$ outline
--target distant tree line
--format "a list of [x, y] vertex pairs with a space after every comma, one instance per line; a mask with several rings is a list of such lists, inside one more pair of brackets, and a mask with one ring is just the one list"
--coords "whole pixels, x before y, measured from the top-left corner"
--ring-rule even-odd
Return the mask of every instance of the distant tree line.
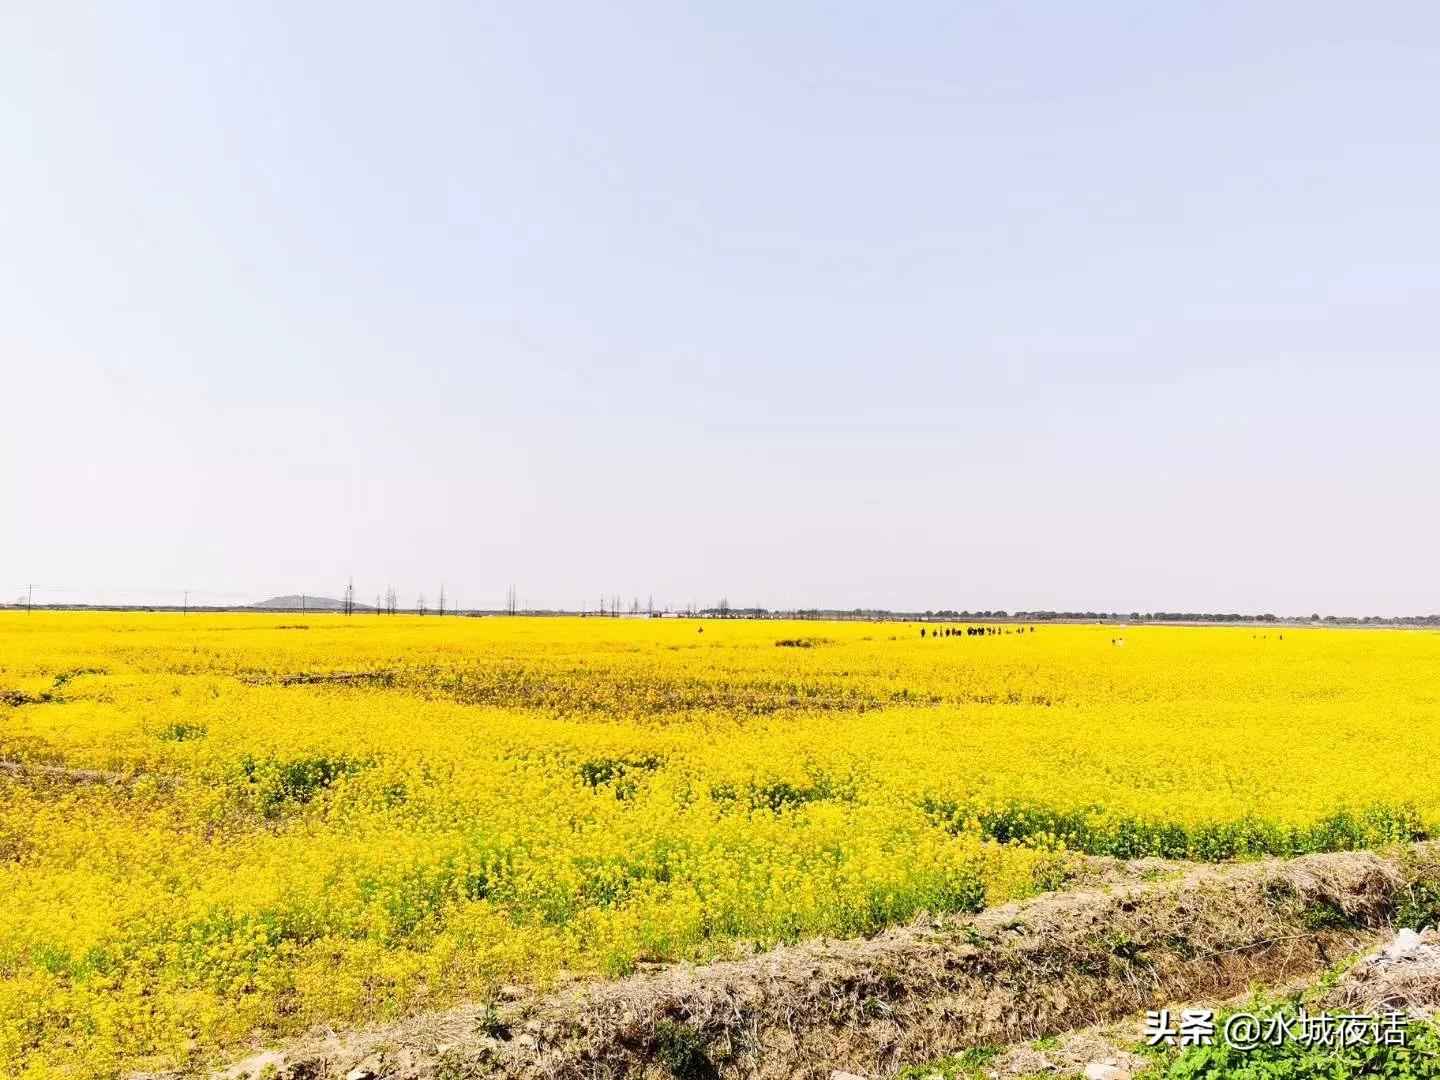
[[1294, 615], [1167, 611], [1127, 612], [1084, 610], [975, 610], [933, 609], [906, 611], [878, 608], [768, 608], [762, 605], [734, 606], [726, 597], [705, 608], [692, 602], [681, 607], [657, 607], [653, 596], [623, 601], [619, 594], [602, 594], [597, 609], [534, 609], [521, 602], [516, 586], [507, 587], [504, 606], [498, 610], [460, 609], [442, 583], [433, 610], [422, 592], [411, 609], [401, 608], [397, 589], [392, 585], [376, 596], [374, 606], [358, 603], [353, 578], [343, 587], [340, 600], [304, 594], [293, 594], [250, 605], [190, 604], [188, 593], [180, 604], [130, 604], [32, 603], [29, 594], [23, 594], [12, 603], [0, 603], [0, 609], [78, 609], [164, 611], [291, 610], [391, 614], [482, 614], [581, 615], [652, 617], [659, 615], [719, 619], [768, 619], [937, 622], [969, 621], [1138, 623], [1265, 624], [1352, 626], [1440, 626], [1440, 614], [1397, 616]]

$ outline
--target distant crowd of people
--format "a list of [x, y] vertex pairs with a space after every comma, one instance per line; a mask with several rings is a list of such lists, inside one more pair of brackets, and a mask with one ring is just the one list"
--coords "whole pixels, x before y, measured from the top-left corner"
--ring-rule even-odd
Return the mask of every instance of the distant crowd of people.
[[933, 638], [967, 636], [996, 636], [1005, 634], [1020, 633], [1035, 633], [1035, 626], [1021, 627], [988, 626], [977, 626], [934, 628], [921, 627], [919, 635], [923, 638], [929, 636]]

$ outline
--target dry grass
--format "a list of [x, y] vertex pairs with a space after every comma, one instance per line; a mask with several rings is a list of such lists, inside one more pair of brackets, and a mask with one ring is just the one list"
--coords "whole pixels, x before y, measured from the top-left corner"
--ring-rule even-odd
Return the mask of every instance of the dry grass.
[[1391, 961], [1383, 957], [1368, 958], [1344, 977], [1331, 998], [1334, 1004], [1349, 1011], [1373, 1014], [1396, 1010], [1418, 1017], [1430, 1016], [1440, 1010], [1440, 933], [1432, 929], [1426, 931], [1415, 955]]

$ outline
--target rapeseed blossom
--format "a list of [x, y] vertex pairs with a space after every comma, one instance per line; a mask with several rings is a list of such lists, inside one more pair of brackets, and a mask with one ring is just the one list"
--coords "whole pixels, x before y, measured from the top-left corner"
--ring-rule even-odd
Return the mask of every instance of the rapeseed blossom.
[[1109, 627], [1040, 626], [1036, 632], [934, 638], [905, 623], [799, 623], [651, 620], [61, 613], [0, 613], [0, 758], [29, 768], [0, 782], [0, 1075], [93, 1077], [219, 1060], [242, 1044], [311, 1027], [378, 1020], [566, 972], [618, 974], [645, 962], [707, 959], [814, 935], [862, 935], [925, 913], [965, 912], [1062, 883], [1070, 853], [1215, 859], [1375, 845], [1440, 830], [1440, 775], [1398, 766], [1440, 736], [1435, 685], [1440, 634], [1390, 631], [1127, 628], [1122, 649]]

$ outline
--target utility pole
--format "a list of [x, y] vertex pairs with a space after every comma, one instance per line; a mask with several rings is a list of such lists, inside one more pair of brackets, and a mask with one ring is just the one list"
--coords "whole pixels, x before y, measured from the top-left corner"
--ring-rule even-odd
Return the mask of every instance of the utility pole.
[[306, 608], [306, 599], [305, 594], [301, 593], [301, 610], [302, 616], [305, 612]]
[[33, 594], [33, 584], [29, 584], [27, 587], [27, 615], [31, 612], [32, 608]]
[[182, 609], [182, 615], [188, 615], [188, 589], [184, 591], [184, 597]]

